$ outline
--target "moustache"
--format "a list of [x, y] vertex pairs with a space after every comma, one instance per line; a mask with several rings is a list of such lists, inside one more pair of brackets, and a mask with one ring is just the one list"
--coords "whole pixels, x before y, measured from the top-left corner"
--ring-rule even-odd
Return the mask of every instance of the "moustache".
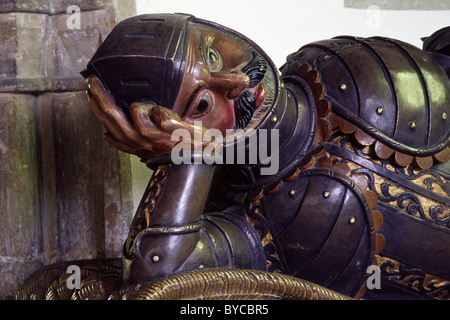
[[254, 95], [250, 90], [261, 82], [264, 77], [267, 70], [267, 63], [263, 56], [252, 52], [252, 59], [241, 71], [245, 73], [249, 78], [249, 84], [248, 88], [244, 90], [241, 94], [235, 101], [235, 124], [234, 129], [242, 129], [246, 127], [250, 121], [256, 108], [256, 99]]

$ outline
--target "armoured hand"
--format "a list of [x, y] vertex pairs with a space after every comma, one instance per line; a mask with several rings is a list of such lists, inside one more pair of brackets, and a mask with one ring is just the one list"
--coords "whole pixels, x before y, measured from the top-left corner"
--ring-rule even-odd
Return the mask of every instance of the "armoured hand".
[[[155, 155], [171, 151], [172, 147], [180, 141], [171, 141], [172, 132], [177, 129], [186, 129], [191, 134], [192, 142], [194, 135], [194, 125], [188, 123], [181, 120], [178, 114], [166, 108], [157, 105], [152, 102], [145, 103], [139, 102], [132, 103], [129, 107], [129, 115], [121, 108], [117, 104], [114, 98], [98, 78], [94, 76], [90, 76], [87, 80], [88, 86], [88, 95], [89, 101], [97, 117], [108, 131], [105, 135], [105, 139], [113, 146], [122, 151], [133, 154], [145, 159]], [[204, 128], [201, 129], [203, 133]]]

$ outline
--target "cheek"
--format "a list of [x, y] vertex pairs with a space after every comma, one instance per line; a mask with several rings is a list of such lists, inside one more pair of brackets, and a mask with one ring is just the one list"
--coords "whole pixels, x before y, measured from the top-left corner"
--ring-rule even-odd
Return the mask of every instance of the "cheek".
[[212, 110], [206, 115], [205, 114], [204, 126], [208, 128], [214, 128], [220, 130], [224, 134], [226, 133], [226, 129], [231, 129], [234, 127], [235, 123], [234, 105], [234, 101], [226, 99], [222, 101], [218, 104], [216, 104]]

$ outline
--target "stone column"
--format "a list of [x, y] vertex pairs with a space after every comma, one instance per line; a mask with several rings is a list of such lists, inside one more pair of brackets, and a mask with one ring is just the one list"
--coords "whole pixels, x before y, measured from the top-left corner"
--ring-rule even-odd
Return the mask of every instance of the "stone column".
[[117, 22], [136, 13], [134, 1], [96, 0], [84, 1], [17, 0], [0, 3], [0, 299], [11, 298], [22, 281], [41, 266], [60, 261], [109, 257], [119, 257], [133, 215], [131, 193], [130, 157], [110, 147], [103, 139], [104, 129], [96, 119], [86, 99], [86, 85], [79, 73]]

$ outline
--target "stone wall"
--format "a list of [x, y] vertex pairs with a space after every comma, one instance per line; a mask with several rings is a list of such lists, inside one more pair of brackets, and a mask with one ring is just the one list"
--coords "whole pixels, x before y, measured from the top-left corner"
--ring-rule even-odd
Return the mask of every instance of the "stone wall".
[[[79, 73], [117, 22], [136, 13], [134, 0], [95, 0], [85, 1], [16, 0], [0, 2], [0, 299], [12, 298], [20, 283], [33, 272], [44, 265], [60, 261], [120, 256], [122, 245], [127, 234], [132, 215], [130, 157], [109, 147], [103, 139], [104, 129], [96, 119], [86, 99], [86, 85]], [[76, 10], [67, 12], [67, 7], [74, 5]]]

